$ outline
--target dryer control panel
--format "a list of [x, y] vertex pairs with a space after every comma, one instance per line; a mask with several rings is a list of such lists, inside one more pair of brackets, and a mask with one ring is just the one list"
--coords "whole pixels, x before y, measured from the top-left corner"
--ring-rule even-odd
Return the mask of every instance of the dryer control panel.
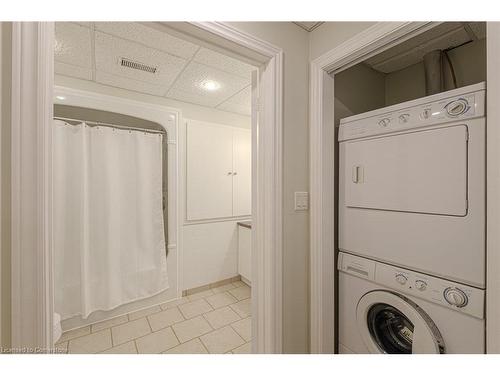
[[361, 138], [394, 132], [403, 131], [456, 121], [478, 117], [483, 117], [485, 113], [485, 95], [484, 84], [478, 84], [434, 95], [358, 115], [340, 120], [339, 141]]
[[343, 272], [372, 281], [384, 287], [398, 291], [406, 295], [410, 295], [427, 300], [481, 319], [484, 318], [484, 307], [485, 291], [481, 289], [405, 269], [346, 253], [340, 252], [338, 260], [338, 269]]

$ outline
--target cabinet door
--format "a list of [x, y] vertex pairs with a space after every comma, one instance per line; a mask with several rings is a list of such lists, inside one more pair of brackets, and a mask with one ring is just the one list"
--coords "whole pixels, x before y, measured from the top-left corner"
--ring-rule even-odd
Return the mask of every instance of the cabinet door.
[[251, 215], [251, 130], [245, 129], [233, 129], [233, 169], [234, 173], [233, 178], [233, 216]]
[[232, 216], [232, 190], [233, 179], [232, 175], [233, 165], [233, 138], [232, 127], [218, 126], [196, 121], [189, 121], [187, 127], [186, 168], [187, 220], [196, 220], [228, 217]]

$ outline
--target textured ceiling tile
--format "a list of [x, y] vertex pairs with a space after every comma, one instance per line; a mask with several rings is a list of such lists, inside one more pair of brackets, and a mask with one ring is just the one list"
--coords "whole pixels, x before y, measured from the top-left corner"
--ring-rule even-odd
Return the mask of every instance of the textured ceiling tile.
[[216, 107], [216, 108], [221, 110], [235, 113], [247, 116], [251, 116], [251, 107], [245, 105], [234, 103], [228, 101], [223, 103]]
[[90, 29], [79, 25], [75, 23], [63, 22], [57, 22], [55, 25], [55, 60], [64, 63], [82, 67], [91, 68], [91, 34]]
[[151, 95], [159, 96], [163, 96], [168, 87], [156, 85], [127, 78], [113, 75], [105, 72], [96, 71], [96, 82], [106, 85], [117, 87], [133, 91], [150, 94]]
[[210, 95], [193, 93], [194, 92], [187, 92], [177, 88], [173, 88], [168, 93], [167, 97], [173, 99], [194, 104], [206, 106], [211, 107], [215, 107], [220, 101], [218, 98]]
[[249, 107], [250, 109], [251, 105], [251, 85], [247, 86], [247, 87], [228, 99], [227, 102], [230, 102], [236, 104], [244, 105]]
[[54, 70], [55, 74], [70, 76], [76, 78], [88, 80], [92, 80], [92, 70], [88, 68], [67, 64], [61, 62], [55, 61], [54, 64]]
[[[191, 62], [182, 73], [172, 87], [172, 90], [181, 90], [182, 92], [191, 94], [202, 97], [207, 97], [216, 104], [220, 103], [237, 93], [246, 86], [250, 84], [250, 78], [246, 79], [235, 75], [229, 74], [213, 68], [197, 63]], [[203, 83], [207, 81], [216, 81], [220, 86], [216, 91], [208, 91], [203, 88]]]
[[[132, 42], [100, 32], [95, 32], [95, 39], [96, 69], [97, 70], [113, 74], [119, 76], [162, 86], [170, 86], [182, 70], [187, 61], [178, 57]], [[121, 66], [119, 63], [121, 57], [125, 57], [137, 62], [157, 67], [157, 73], [152, 73], [146, 72]]]
[[196, 45], [187, 41], [180, 39], [155, 29], [138, 23], [130, 22], [99, 22], [94, 24], [97, 30], [125, 39], [139, 43], [149, 47], [163, 51], [189, 60], [195, 53], [200, 48]]
[[206, 48], [201, 48], [196, 54], [193, 61], [218, 69], [228, 73], [235, 74], [244, 78], [251, 79], [251, 72], [257, 69], [251, 65], [245, 63], [238, 60], [217, 52], [211, 50]]

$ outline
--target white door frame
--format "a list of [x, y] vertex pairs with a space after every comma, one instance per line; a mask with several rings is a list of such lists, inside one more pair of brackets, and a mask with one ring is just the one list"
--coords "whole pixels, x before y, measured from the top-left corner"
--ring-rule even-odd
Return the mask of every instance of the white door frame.
[[338, 72], [358, 63], [371, 56], [395, 45], [437, 25], [437, 22], [380, 22], [367, 29], [311, 62], [310, 67], [310, 237], [310, 272], [311, 276], [310, 293], [310, 340], [311, 353], [335, 353], [335, 321], [336, 317], [335, 294], [336, 266], [335, 262], [336, 242], [336, 205], [334, 192], [337, 190], [335, 176], [335, 151], [337, 147], [334, 120], [334, 78], [331, 73]]
[[[52, 340], [53, 283], [52, 278], [52, 242], [51, 135], [53, 96], [53, 58], [54, 24], [49, 22], [29, 23], [17, 22], [13, 24], [12, 141], [12, 348], [34, 348], [41, 350], [53, 347]], [[260, 59], [258, 113], [257, 125], [252, 131], [252, 156], [254, 163], [252, 174], [252, 218], [254, 227], [252, 245], [254, 270], [252, 291], [253, 353], [282, 353], [282, 208], [283, 200], [282, 167], [283, 115], [283, 50], [223, 23], [213, 22], [198, 22], [188, 24], [225, 48], [232, 49], [254, 61], [256, 55]]]

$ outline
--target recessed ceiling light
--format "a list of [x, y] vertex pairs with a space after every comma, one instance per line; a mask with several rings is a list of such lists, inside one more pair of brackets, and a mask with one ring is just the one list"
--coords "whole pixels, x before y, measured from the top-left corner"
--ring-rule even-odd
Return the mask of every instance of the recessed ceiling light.
[[60, 95], [58, 95], [57, 94], [56, 99], [61, 100], [65, 100], [66, 98], [67, 97]]
[[205, 90], [210, 91], [215, 91], [219, 89], [220, 88], [220, 84], [218, 82], [211, 80], [206, 80], [201, 83], [201, 87]]

